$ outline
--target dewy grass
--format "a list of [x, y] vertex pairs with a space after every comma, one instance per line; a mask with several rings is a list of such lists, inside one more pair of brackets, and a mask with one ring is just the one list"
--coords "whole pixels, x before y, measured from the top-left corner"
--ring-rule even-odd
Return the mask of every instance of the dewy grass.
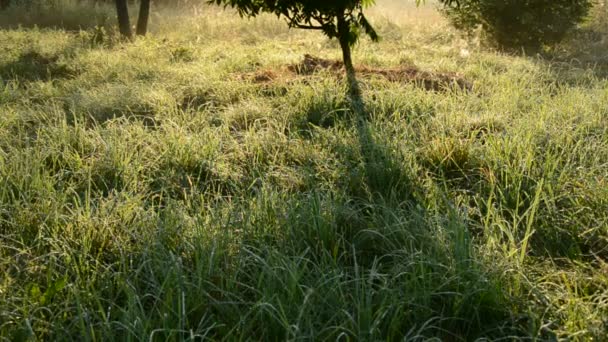
[[[355, 54], [357, 64], [380, 68], [415, 67], [426, 71], [461, 74], [474, 85], [471, 92], [454, 87], [432, 92], [412, 83], [391, 82], [379, 76], [361, 78], [368, 118], [363, 130], [350, 112], [342, 80], [329, 71], [297, 76], [288, 69], [308, 52], [324, 58], [338, 58], [337, 46], [315, 34], [290, 30], [270, 16], [248, 21], [216, 8], [198, 7], [183, 13], [169, 8], [153, 13], [150, 37], [126, 44], [102, 27], [79, 32], [45, 28], [0, 30], [0, 336], [6, 340], [411, 340], [538, 339], [602, 340], [606, 336], [608, 311], [608, 88], [598, 56], [594, 68], [537, 58], [504, 55], [466, 47], [429, 7], [419, 10], [387, 1], [373, 11], [384, 40], [377, 45], [362, 41]], [[71, 8], [53, 11], [53, 22], [73, 23], [75, 11], [89, 11], [74, 1]]]

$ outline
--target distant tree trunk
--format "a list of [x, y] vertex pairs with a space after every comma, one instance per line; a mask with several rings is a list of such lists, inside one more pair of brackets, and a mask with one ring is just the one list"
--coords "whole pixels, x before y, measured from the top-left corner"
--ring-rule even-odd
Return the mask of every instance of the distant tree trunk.
[[117, 13], [119, 28], [121, 35], [130, 39], [132, 38], [132, 31], [129, 17], [128, 6], [127, 0], [116, 0], [116, 5]]
[[136, 34], [138, 35], [145, 36], [147, 33], [149, 17], [151, 4], [151, 0], [141, 0], [140, 9], [137, 26], [136, 30]]
[[8, 8], [8, 7], [10, 4], [10, 0], [0, 0], [0, 9], [4, 10], [4, 9]]

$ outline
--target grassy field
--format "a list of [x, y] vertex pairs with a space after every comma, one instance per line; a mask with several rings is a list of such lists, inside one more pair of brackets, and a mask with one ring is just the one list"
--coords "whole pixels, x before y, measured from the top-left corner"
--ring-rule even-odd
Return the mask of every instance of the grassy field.
[[406, 78], [388, 79], [381, 73], [360, 74], [367, 117], [362, 121], [349, 110], [344, 82], [332, 69], [298, 75], [288, 67], [302, 61], [304, 54], [337, 60], [339, 46], [314, 32], [291, 31], [273, 16], [244, 21], [233, 13], [206, 7], [180, 12], [168, 9], [153, 13], [151, 36], [131, 43], [116, 39], [111, 8], [76, 5], [37, 12], [14, 7], [0, 16], [0, 88], [0, 339], [5, 340], [342, 340], [443, 340], [506, 339], [605, 341], [608, 329], [608, 76], [606, 23], [596, 18], [556, 50], [535, 57], [511, 56], [485, 50], [461, 39], [429, 5], [421, 8], [384, 0], [371, 13], [384, 40], [376, 45], [365, 40], [355, 50], [355, 63], [370, 70], [412, 70], [463, 77], [472, 89], [448, 85], [432, 91]]

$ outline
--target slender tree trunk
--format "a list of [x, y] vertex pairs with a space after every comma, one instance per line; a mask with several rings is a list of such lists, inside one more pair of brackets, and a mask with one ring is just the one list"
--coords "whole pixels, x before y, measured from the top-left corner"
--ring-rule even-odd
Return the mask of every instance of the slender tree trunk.
[[10, 0], [0, 0], [0, 9], [4, 10], [4, 9], [8, 8], [8, 7], [10, 4]]
[[116, 5], [117, 13], [119, 28], [121, 35], [130, 39], [132, 38], [132, 31], [129, 17], [128, 6], [127, 0], [116, 0]]
[[140, 9], [137, 26], [136, 30], [136, 34], [141, 36], [145, 36], [147, 33], [149, 17], [151, 4], [151, 0], [141, 0]]
[[349, 95], [351, 98], [351, 100], [361, 101], [361, 93], [358, 82], [356, 76], [356, 72], [353, 63], [352, 58], [352, 54], [351, 45], [349, 39], [350, 29], [346, 21], [343, 16], [338, 18], [338, 37], [342, 51], [343, 56], [343, 60], [347, 78], [349, 90]]

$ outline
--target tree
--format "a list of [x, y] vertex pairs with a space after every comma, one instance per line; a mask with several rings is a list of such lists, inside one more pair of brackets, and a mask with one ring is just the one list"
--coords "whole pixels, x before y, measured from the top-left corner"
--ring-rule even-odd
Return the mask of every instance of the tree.
[[[116, 0], [116, 5], [119, 28], [120, 33], [125, 37], [131, 39], [133, 34], [130, 22], [128, 7], [128, 0]], [[140, 8], [139, 15], [137, 23], [136, 32], [137, 35], [145, 36], [147, 33], [151, 4], [151, 0], [141, 0], [140, 4]]]
[[[356, 80], [356, 74], [352, 59], [352, 48], [359, 40], [361, 33], [365, 33], [374, 41], [379, 41], [379, 36], [365, 15], [364, 9], [375, 4], [375, 0], [209, 0], [210, 3], [236, 8], [241, 16], [255, 17], [263, 12], [272, 13], [287, 20], [289, 27], [302, 29], [319, 30], [331, 39], [335, 38], [339, 41], [342, 52], [344, 65], [349, 83], [350, 95], [359, 97], [359, 91]], [[438, 0], [443, 3], [453, 3], [457, 0]], [[416, 0], [418, 4], [425, 0]]]
[[[352, 46], [358, 41], [361, 31], [365, 32], [374, 42], [378, 40], [378, 35], [364, 14], [363, 9], [374, 4], [375, 0], [336, 0], [332, 1], [324, 0], [210, 0], [211, 3], [233, 7], [237, 9], [242, 16], [254, 17], [263, 12], [272, 13], [287, 20], [289, 26], [293, 28], [316, 30], [322, 31], [327, 37], [338, 39], [342, 51], [344, 66], [351, 86], [354, 86], [355, 76], [355, 71], [352, 59]], [[350, 89], [357, 92], [357, 88]]]
[[129, 17], [128, 6], [127, 0], [115, 0], [116, 5], [117, 13], [119, 28], [121, 35], [127, 38], [131, 39], [133, 34], [132, 35], [132, 31]]
[[151, 4], [151, 0], [141, 0], [140, 6], [140, 10], [138, 20], [136, 31], [136, 34], [141, 36], [145, 36], [147, 32], [149, 17]]
[[502, 49], [509, 51], [520, 51], [537, 52], [545, 46], [555, 45], [561, 41], [570, 30], [574, 28], [586, 18], [595, 0], [460, 0], [461, 6], [457, 7], [446, 7], [443, 12], [455, 27], [469, 34], [474, 32], [480, 26], [488, 43]]
[[10, 4], [10, 0], [0, 0], [0, 9], [4, 10], [4, 9], [8, 8], [8, 7]]

